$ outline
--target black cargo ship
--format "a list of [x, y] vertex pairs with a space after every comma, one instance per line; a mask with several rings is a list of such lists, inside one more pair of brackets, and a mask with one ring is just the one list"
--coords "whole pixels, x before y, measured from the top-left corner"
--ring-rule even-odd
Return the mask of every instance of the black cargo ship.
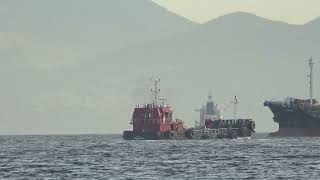
[[309, 76], [310, 88], [310, 99], [305, 99], [287, 98], [283, 101], [265, 101], [263, 105], [269, 107], [274, 115], [273, 120], [279, 124], [279, 131], [269, 134], [276, 136], [320, 136], [320, 106], [317, 100], [313, 99], [313, 69], [314, 63], [311, 58], [309, 61], [310, 72]]

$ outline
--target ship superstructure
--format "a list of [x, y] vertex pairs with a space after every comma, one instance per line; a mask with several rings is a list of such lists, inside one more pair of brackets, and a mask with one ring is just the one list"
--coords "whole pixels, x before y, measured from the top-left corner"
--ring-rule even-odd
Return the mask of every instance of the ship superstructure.
[[273, 120], [279, 124], [279, 130], [271, 135], [280, 136], [320, 136], [320, 106], [317, 100], [313, 99], [313, 71], [314, 63], [312, 57], [309, 61], [309, 66], [310, 70], [308, 75], [309, 79], [309, 99], [286, 98], [285, 100], [281, 101], [265, 101], [263, 105], [269, 107], [274, 115]]
[[215, 120], [220, 119], [222, 118], [221, 113], [221, 112], [220, 108], [218, 104], [214, 103], [213, 98], [212, 91], [210, 91], [208, 95], [208, 98], [206, 104], [199, 109], [194, 110], [200, 114], [199, 121], [196, 121], [195, 126], [198, 127], [205, 127], [205, 120], [208, 119]]

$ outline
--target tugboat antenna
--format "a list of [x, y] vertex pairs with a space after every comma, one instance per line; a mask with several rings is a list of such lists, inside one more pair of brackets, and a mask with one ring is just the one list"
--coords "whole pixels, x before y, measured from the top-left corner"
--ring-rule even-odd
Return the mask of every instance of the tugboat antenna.
[[235, 96], [234, 99], [233, 103], [234, 105], [234, 120], [236, 120], [237, 116], [237, 105], [239, 102], [237, 96]]
[[208, 100], [211, 101], [212, 101], [213, 95], [211, 94], [213, 94], [211, 89], [210, 88], [208, 95]]
[[160, 99], [159, 99], [162, 104], [162, 107], [166, 106], [165, 105], [166, 102], [167, 104], [167, 99], [162, 99], [164, 98]]
[[312, 56], [309, 60], [309, 65], [310, 71], [308, 76], [309, 78], [309, 86], [310, 84], [309, 88], [310, 94], [309, 93], [310, 97], [310, 105], [313, 106], [313, 68], [315, 63], [313, 61]]
[[154, 85], [154, 89], [151, 89], [151, 92], [154, 92], [154, 102], [153, 103], [158, 106], [159, 104], [158, 103], [159, 99], [159, 95], [160, 89], [159, 90], [158, 85], [160, 82], [160, 77], [159, 79], [153, 80]]

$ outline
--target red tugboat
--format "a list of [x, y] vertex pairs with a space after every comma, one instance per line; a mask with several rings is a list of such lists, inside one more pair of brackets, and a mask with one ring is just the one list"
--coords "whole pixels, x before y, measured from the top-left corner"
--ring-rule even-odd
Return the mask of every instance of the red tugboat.
[[[173, 116], [173, 108], [169, 105], [165, 105], [165, 99], [159, 99], [158, 95], [160, 91], [158, 84], [160, 83], [160, 79], [154, 81], [154, 89], [150, 89], [154, 94], [154, 100], [152, 104], [148, 104], [140, 106], [136, 106], [134, 110], [131, 123], [129, 123], [133, 125], [133, 131], [123, 131], [123, 138], [127, 140], [142, 139], [148, 139], [152, 140], [163, 139], [177, 139], [184, 138], [185, 130], [184, 125], [182, 120], [178, 119], [173, 119], [172, 114]], [[163, 102], [159, 103], [159, 100]]]

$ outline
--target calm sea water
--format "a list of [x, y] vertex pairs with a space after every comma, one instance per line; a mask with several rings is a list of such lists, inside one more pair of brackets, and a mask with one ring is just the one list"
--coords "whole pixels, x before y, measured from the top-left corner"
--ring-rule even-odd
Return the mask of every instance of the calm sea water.
[[119, 136], [100, 135], [64, 136], [0, 136], [0, 179], [249, 179], [320, 179], [320, 138], [270, 138], [265, 135], [261, 134], [250, 139], [224, 140], [207, 140], [195, 141], [191, 140], [175, 141], [125, 141]]

